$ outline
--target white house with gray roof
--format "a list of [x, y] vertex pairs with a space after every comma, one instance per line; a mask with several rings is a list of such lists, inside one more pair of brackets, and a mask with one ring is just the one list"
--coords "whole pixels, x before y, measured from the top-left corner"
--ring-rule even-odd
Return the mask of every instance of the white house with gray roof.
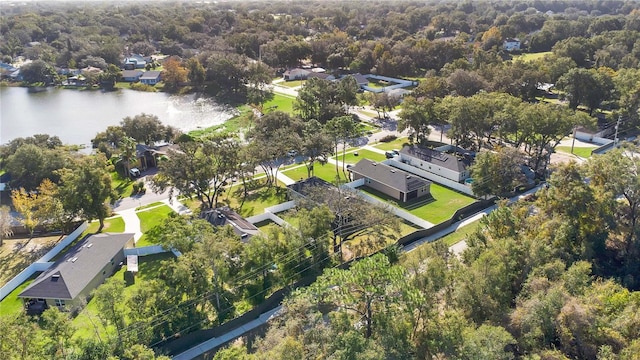
[[404, 146], [400, 151], [400, 161], [407, 164], [422, 170], [459, 183], [464, 182], [470, 175], [469, 167], [471, 166], [473, 159], [472, 155], [456, 151], [446, 152], [414, 145], [412, 146]]
[[89, 236], [80, 242], [67, 252], [48, 269], [42, 273], [17, 296], [23, 299], [27, 307], [27, 312], [32, 314], [42, 312], [48, 307], [69, 308], [79, 306], [84, 298], [88, 297], [90, 293], [112, 275], [125, 260], [124, 247], [134, 247], [134, 233], [101, 233]]

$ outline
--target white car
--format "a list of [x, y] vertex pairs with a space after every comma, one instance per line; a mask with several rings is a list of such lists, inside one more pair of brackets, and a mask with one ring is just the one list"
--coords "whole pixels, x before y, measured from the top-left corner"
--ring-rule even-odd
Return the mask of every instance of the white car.
[[141, 173], [139, 169], [137, 168], [131, 168], [129, 171], [130, 176], [136, 178], [141, 176]]

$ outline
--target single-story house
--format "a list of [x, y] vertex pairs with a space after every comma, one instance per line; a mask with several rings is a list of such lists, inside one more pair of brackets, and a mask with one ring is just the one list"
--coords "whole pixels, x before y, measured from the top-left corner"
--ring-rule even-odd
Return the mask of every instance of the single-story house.
[[125, 258], [124, 251], [125, 247], [134, 247], [134, 233], [101, 233], [92, 235], [81, 241], [67, 252], [48, 269], [43, 272], [17, 296], [23, 299], [28, 313], [33, 314], [40, 313], [49, 307], [68, 308], [80, 306], [85, 298], [117, 270], [122, 264]]
[[378, 163], [368, 159], [363, 159], [347, 170], [351, 173], [352, 180], [364, 179], [364, 185], [381, 192], [393, 198], [403, 202], [430, 196], [430, 188], [431, 182], [415, 175], [382, 163]]
[[137, 161], [135, 167], [145, 170], [150, 167], [157, 167], [158, 157], [166, 156], [169, 150], [179, 151], [179, 146], [175, 144], [170, 144], [154, 145], [154, 146], [143, 144], [136, 144], [136, 155]]
[[307, 79], [314, 78], [318, 78], [324, 80], [335, 80], [335, 76], [332, 75], [327, 73], [316, 72], [312, 72], [307, 75]]
[[283, 76], [284, 80], [288, 81], [299, 80], [306, 80], [308, 76], [308, 75], [312, 73], [312, 71], [305, 69], [297, 68], [293, 68], [295, 69], [291, 69], [284, 71]]
[[259, 229], [236, 212], [227, 207], [219, 207], [221, 208], [212, 209], [205, 211], [200, 214], [201, 218], [205, 219], [214, 226], [223, 226], [227, 225], [231, 226], [236, 234], [242, 238], [240, 239], [244, 242], [248, 241], [250, 237], [260, 233]]
[[289, 193], [290, 198], [295, 199], [308, 196], [311, 191], [316, 191], [318, 188], [330, 191], [336, 187], [334, 185], [322, 179], [315, 176], [313, 176], [306, 179], [303, 179], [296, 182], [287, 186]]
[[462, 183], [470, 176], [470, 172], [469, 168], [473, 161], [473, 155], [468, 152], [462, 152], [457, 148], [452, 151], [447, 151], [431, 149], [415, 145], [411, 146], [406, 145], [400, 151], [400, 161], [407, 164], [450, 180]]
[[368, 78], [363, 75], [359, 73], [355, 73], [357, 74], [351, 74], [343, 77], [342, 79], [346, 78], [350, 76], [354, 78], [355, 79], [358, 86], [362, 88], [363, 86], [367, 86], [369, 83], [369, 82]]
[[150, 85], [154, 85], [161, 81], [161, 72], [159, 71], [146, 71], [140, 78], [140, 82], [144, 84]]
[[122, 80], [126, 82], [135, 82], [140, 80], [140, 78], [144, 73], [143, 71], [139, 70], [126, 70], [122, 71]]
[[506, 38], [503, 43], [503, 49], [507, 51], [516, 51], [520, 50], [521, 43], [519, 39], [515, 38]]

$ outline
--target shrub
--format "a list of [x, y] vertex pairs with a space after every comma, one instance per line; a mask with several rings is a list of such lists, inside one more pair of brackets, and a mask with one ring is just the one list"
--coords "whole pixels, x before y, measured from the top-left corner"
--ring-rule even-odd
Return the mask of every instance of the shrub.
[[151, 92], [155, 92], [157, 91], [153, 86], [141, 83], [131, 83], [131, 89], [140, 91]]
[[397, 136], [392, 134], [389, 134], [380, 139], [380, 142], [389, 142], [393, 141], [397, 139]]

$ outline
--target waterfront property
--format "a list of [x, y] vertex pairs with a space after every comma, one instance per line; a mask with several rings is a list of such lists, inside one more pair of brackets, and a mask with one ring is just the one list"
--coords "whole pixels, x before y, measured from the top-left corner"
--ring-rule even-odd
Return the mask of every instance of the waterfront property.
[[143, 71], [139, 70], [126, 70], [122, 71], [122, 80], [125, 82], [135, 82], [140, 80], [140, 78], [144, 73]]
[[92, 235], [81, 241], [40, 275], [17, 296], [24, 300], [28, 314], [35, 314], [40, 313], [49, 307], [68, 308], [80, 306], [83, 300], [119, 268], [124, 260], [124, 248], [134, 246], [134, 233], [102, 233]]
[[415, 175], [393, 167], [367, 159], [362, 159], [356, 164], [348, 169], [351, 174], [353, 180], [364, 179], [364, 185], [381, 192], [401, 202], [407, 202], [416, 199], [430, 197], [430, 188], [431, 182]]
[[140, 78], [140, 82], [144, 84], [150, 85], [154, 85], [161, 81], [161, 72], [159, 71], [146, 71]]

